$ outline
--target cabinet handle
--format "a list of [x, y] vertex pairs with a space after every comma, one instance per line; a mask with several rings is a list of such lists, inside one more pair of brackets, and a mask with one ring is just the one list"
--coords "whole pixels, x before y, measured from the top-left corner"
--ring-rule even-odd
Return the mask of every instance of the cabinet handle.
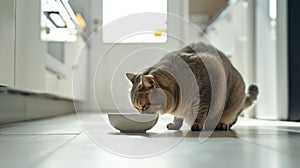
[[79, 68], [79, 66], [77, 65], [73, 65], [72, 68], [74, 70]]

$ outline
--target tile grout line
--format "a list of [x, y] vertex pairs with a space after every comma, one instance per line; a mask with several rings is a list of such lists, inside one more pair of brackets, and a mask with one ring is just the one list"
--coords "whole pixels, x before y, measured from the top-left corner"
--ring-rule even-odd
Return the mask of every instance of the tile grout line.
[[289, 132], [300, 134], [300, 131], [287, 129], [277, 128], [277, 130]]
[[0, 136], [7, 136], [11, 135], [20, 136], [25, 136], [40, 135], [59, 135], [57, 136], [62, 135], [68, 136], [71, 135], [75, 135], [73, 136], [77, 135], [75, 136], [82, 134], [83, 130], [80, 131], [75, 133], [0, 133]]
[[49, 157], [56, 153], [58, 151], [62, 148], [67, 145], [79, 136], [80, 135], [77, 135], [71, 138], [67, 141], [62, 144], [59, 145], [49, 152], [45, 153], [40, 159], [35, 161], [31, 163], [24, 167], [32, 167], [32, 165], [37, 165], [48, 158]]
[[82, 133], [80, 132], [78, 133], [0, 133], [0, 136], [4, 136], [13, 135], [20, 136], [18, 135], [22, 136], [20, 135], [25, 136], [40, 135], [67, 135], [65, 136], [72, 135], [79, 135]]
[[258, 147], [264, 148], [265, 149], [270, 150], [274, 152], [276, 152], [280, 154], [284, 154], [284, 155], [288, 156], [288, 153], [282, 152], [278, 150], [275, 149], [277, 148], [274, 148], [260, 144], [246, 140], [239, 137], [236, 138], [236, 139], [242, 142], [249, 144], [254, 145]]

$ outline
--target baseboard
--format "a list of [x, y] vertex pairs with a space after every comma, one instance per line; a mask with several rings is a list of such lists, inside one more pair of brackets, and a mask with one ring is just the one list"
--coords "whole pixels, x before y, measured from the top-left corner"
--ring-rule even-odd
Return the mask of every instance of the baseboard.
[[54, 98], [32, 95], [13, 94], [5, 93], [0, 93], [0, 124], [28, 120], [48, 117], [65, 114], [70, 113], [74, 113], [75, 111], [72, 99], [71, 100]]

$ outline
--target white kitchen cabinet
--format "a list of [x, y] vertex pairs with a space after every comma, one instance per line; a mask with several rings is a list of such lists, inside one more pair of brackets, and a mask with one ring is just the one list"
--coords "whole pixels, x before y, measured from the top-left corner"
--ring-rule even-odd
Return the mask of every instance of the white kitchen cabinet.
[[[46, 60], [48, 52], [47, 47], [47, 41], [41, 41], [40, 35], [41, 29], [40, 17], [41, 13], [41, 2], [34, 0], [27, 0], [25, 1], [16, 1], [16, 50], [15, 71], [15, 88], [18, 89], [50, 94], [69, 99], [84, 99], [85, 89], [81, 88], [86, 86], [85, 84], [80, 86], [81, 92], [73, 96], [73, 72], [80, 69], [80, 73], [82, 73], [82, 78], [87, 76], [86, 66], [85, 64], [78, 66], [75, 61], [78, 59], [80, 53], [87, 54], [87, 50], [85, 45], [85, 41], [79, 33], [76, 42], [64, 42], [63, 66], [65, 71], [63, 76], [59, 75], [52, 71], [48, 71]], [[84, 56], [82, 62], [86, 62], [87, 56]]]
[[46, 51], [46, 43], [41, 41], [40, 36], [40, 32], [41, 28], [40, 23], [40, 14], [41, 2], [37, 0], [16, 0], [16, 44], [15, 49], [16, 53], [15, 68], [15, 88], [25, 90], [44, 91], [45, 87], [45, 77], [46, 71], [45, 67]]
[[[76, 100], [86, 100], [87, 96], [87, 88], [88, 80], [87, 76], [88, 72], [88, 47], [87, 43], [82, 39], [84, 38], [78, 38], [77, 43], [78, 44], [67, 43], [66, 50], [66, 52], [74, 59], [68, 60], [73, 63], [72, 64], [72, 69], [74, 74], [70, 75], [72, 76], [72, 89], [73, 95]], [[72, 45], [76, 45], [76, 49], [77, 50], [71, 49], [75, 47]]]
[[[47, 53], [47, 42], [43, 42], [40, 37], [41, 31], [41, 24], [40, 20], [41, 14], [41, 1], [37, 0], [0, 0], [0, 86], [9, 86], [6, 88], [0, 88], [0, 124], [5, 123], [45, 117], [74, 112], [74, 108], [72, 99], [81, 100], [85, 100], [87, 68], [87, 52], [86, 43], [82, 36], [78, 34], [78, 40], [72, 43], [65, 43], [65, 51], [64, 66], [66, 69], [65, 77], [58, 76], [52, 72], [49, 71], [46, 63]], [[82, 81], [75, 88], [80, 91], [73, 95], [73, 72], [79, 70], [79, 77]], [[75, 64], [82, 50], [82, 56], [79, 61], [80, 65]]]
[[14, 43], [15, 24], [14, 26], [15, 18], [14, 1], [10, 0], [1, 0], [0, 3], [0, 85], [12, 87], [14, 87]]
[[[64, 45], [64, 58], [65, 76], [61, 77], [54, 73], [50, 71], [46, 71], [46, 76], [45, 89], [46, 93], [58, 95], [67, 98], [79, 100], [84, 100], [86, 96], [87, 70], [87, 48], [85, 40], [83, 39], [81, 35], [78, 35], [76, 42], [66, 42]], [[79, 80], [74, 81], [74, 76]]]
[[[85, 84], [80, 87], [83, 90], [83, 91], [73, 96], [73, 72], [79, 69], [83, 79], [86, 76], [87, 70], [81, 70], [87, 68], [86, 65], [78, 66], [75, 61], [77, 60], [80, 53], [88, 54], [85, 47], [85, 41], [80, 34], [75, 42], [64, 42], [63, 66], [65, 70], [65, 74], [62, 76], [48, 70], [46, 60], [48, 52], [47, 47], [47, 41], [41, 41], [40, 35], [41, 29], [40, 17], [41, 13], [41, 2], [34, 0], [27, 0], [25, 1], [16, 1], [16, 49], [15, 72], [15, 88], [22, 90], [50, 94], [69, 99], [84, 99], [85, 90], [81, 87], [85, 87]], [[80, 60], [83, 62], [88, 62], [85, 60]], [[85, 55], [83, 58], [87, 59]]]

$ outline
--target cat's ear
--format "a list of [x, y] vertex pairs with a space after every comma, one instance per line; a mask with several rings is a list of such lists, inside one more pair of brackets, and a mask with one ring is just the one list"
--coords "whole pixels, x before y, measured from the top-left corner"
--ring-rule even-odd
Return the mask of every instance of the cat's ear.
[[186, 53], [191, 54], [195, 53], [195, 50], [189, 45], [187, 46], [182, 49], [181, 50], [182, 53]]
[[131, 73], [126, 73], [126, 77], [133, 83], [136, 76], [135, 74]]
[[142, 85], [147, 88], [151, 87], [156, 88], [158, 87], [158, 84], [154, 78], [154, 76], [150, 75], [143, 75], [142, 78]]

